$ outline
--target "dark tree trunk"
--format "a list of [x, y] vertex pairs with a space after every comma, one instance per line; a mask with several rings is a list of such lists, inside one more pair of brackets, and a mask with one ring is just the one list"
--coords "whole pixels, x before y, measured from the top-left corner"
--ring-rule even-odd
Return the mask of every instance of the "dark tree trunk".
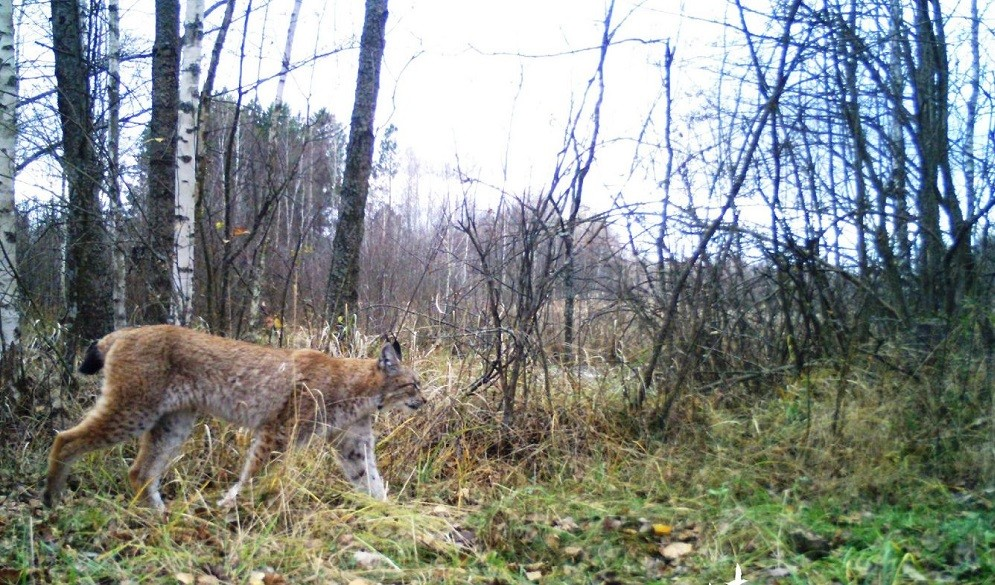
[[93, 136], [93, 116], [88, 83], [90, 70], [83, 51], [80, 5], [76, 0], [51, 0], [55, 71], [58, 93], [58, 108], [63, 137], [62, 165], [68, 188], [68, 203], [65, 272], [67, 314], [66, 321], [72, 341], [69, 348], [69, 357], [74, 353], [75, 341], [100, 337], [110, 329], [110, 263], [98, 195], [101, 171], [91, 140]]
[[179, 0], [157, 0], [155, 22], [156, 31], [152, 55], [152, 104], [149, 147], [149, 189], [146, 212], [148, 225], [145, 277], [148, 284], [149, 294], [142, 317], [144, 323], [166, 323], [170, 315], [172, 284], [171, 280], [174, 246], [175, 202], [175, 162], [179, 72]]
[[[604, 70], [607, 54], [613, 34], [612, 21], [614, 2], [610, 2], [603, 23], [604, 27], [598, 65], [595, 76], [589, 81], [588, 89], [595, 85], [597, 91], [591, 116], [592, 130], [590, 141], [585, 150], [577, 155], [577, 168], [569, 191], [568, 216], [563, 227], [564, 275], [564, 362], [570, 363], [576, 360], [576, 346], [575, 305], [577, 296], [576, 283], [575, 233], [578, 225], [578, 217], [581, 205], [586, 177], [593, 165], [598, 144], [601, 121], [600, 115], [605, 93]], [[668, 67], [671, 55], [668, 45]], [[570, 132], [573, 137], [577, 123]]]
[[364, 26], [361, 41], [356, 93], [348, 143], [338, 219], [332, 247], [332, 257], [326, 293], [326, 317], [332, 324], [343, 318], [344, 325], [350, 313], [355, 312], [358, 298], [357, 286], [361, 245], [363, 240], [365, 211], [374, 146], [373, 126], [379, 85], [380, 69], [385, 43], [385, 28], [387, 17], [387, 0], [367, 0]]
[[921, 181], [917, 197], [917, 202], [920, 219], [920, 239], [919, 262], [923, 304], [920, 311], [927, 316], [937, 315], [942, 308], [946, 291], [945, 272], [953, 267], [945, 261], [946, 249], [940, 225], [940, 209], [944, 199], [941, 185], [943, 165], [947, 155], [946, 108], [946, 82], [945, 49], [939, 41], [929, 10], [929, 0], [916, 0], [916, 43], [918, 62], [912, 76], [914, 91], [916, 124], [918, 132], [916, 145], [921, 161]]

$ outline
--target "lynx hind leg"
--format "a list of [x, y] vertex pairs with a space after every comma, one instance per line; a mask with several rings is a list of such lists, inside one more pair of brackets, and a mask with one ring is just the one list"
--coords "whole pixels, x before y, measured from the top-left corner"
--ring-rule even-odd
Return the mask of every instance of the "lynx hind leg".
[[177, 411], [161, 416], [151, 429], [145, 432], [142, 437], [139, 452], [129, 472], [130, 482], [138, 495], [145, 495], [150, 506], [160, 512], [165, 512], [166, 508], [159, 492], [161, 478], [168, 465], [192, 430], [196, 417], [193, 411]]
[[155, 419], [147, 413], [117, 407], [101, 398], [99, 402], [83, 421], [74, 427], [58, 434], [50, 452], [46, 486], [43, 496], [43, 501], [49, 508], [58, 502], [65, 485], [70, 468], [74, 461], [89, 452], [114, 445], [139, 434], [151, 427]]
[[365, 418], [344, 430], [338, 437], [335, 444], [341, 466], [346, 477], [356, 488], [368, 494], [374, 498], [382, 501], [387, 499], [385, 486], [381, 475], [378, 469], [374, 450], [375, 442], [372, 430], [372, 422], [369, 418]]
[[218, 507], [227, 508], [233, 506], [242, 488], [270, 459], [274, 452], [283, 451], [287, 443], [286, 429], [279, 423], [271, 423], [256, 430], [238, 481], [228, 490], [223, 498], [217, 502]]

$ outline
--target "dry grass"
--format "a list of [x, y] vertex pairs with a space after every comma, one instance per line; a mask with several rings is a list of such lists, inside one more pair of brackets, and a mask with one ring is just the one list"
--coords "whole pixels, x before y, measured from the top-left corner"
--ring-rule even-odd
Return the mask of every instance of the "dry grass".
[[[902, 582], [916, 577], [980, 583], [995, 577], [992, 492], [946, 483], [926, 471], [927, 462], [909, 445], [905, 405], [891, 398], [902, 395], [902, 381], [856, 373], [850, 380], [838, 435], [830, 432], [837, 380], [827, 372], [791, 384], [764, 397], [706, 395], [685, 397], [672, 412], [672, 436], [665, 442], [648, 432], [620, 398], [617, 371], [603, 367], [592, 375], [556, 378], [550, 398], [534, 391], [511, 433], [501, 427], [495, 395], [464, 395], [471, 367], [431, 353], [415, 358], [431, 403], [413, 418], [391, 416], [380, 422], [379, 457], [392, 501], [378, 503], [353, 492], [342, 479], [332, 456], [318, 444], [286, 454], [251, 485], [234, 511], [220, 511], [212, 504], [234, 480], [247, 442], [237, 429], [213, 422], [201, 424], [163, 483], [170, 511], [165, 521], [133, 502], [125, 475], [133, 444], [90, 456], [74, 467], [75, 493], [55, 512], [41, 509], [36, 493], [50, 439], [43, 425], [23, 418], [17, 439], [5, 442], [0, 473], [0, 540], [0, 582], [98, 582], [297, 583], [587, 583], [726, 582], [738, 562], [751, 582]], [[672, 561], [661, 556], [664, 544], [686, 542], [693, 552]], [[71, 412], [78, 414], [94, 395], [96, 382], [88, 380]], [[808, 532], [825, 551], [808, 553], [796, 534]], [[964, 450], [965, 460], [990, 465], [990, 455]], [[374, 351], [378, 340], [369, 338], [358, 351]]]

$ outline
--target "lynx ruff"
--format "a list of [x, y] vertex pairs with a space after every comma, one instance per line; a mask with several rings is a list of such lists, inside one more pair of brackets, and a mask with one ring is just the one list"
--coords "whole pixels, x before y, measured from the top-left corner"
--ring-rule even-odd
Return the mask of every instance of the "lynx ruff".
[[57, 503], [72, 463], [84, 454], [141, 435], [140, 449], [128, 475], [133, 488], [157, 511], [166, 511], [159, 491], [161, 476], [191, 431], [197, 414], [208, 414], [253, 430], [254, 434], [240, 478], [217, 504], [231, 507], [244, 484], [267, 462], [274, 452], [283, 452], [291, 439], [300, 444], [312, 436], [326, 437], [336, 449], [345, 475], [353, 485], [376, 499], [386, 499], [386, 489], [376, 464], [372, 426], [373, 415], [382, 409], [398, 408], [413, 412], [425, 403], [415, 372], [402, 364], [398, 342], [384, 346], [379, 359], [334, 358], [314, 350], [285, 350], [222, 338], [175, 326], [163, 325], [119, 330], [90, 345], [79, 372], [90, 375], [104, 369], [104, 382], [100, 398], [80, 424], [57, 435], [50, 454], [44, 501], [50, 507]]

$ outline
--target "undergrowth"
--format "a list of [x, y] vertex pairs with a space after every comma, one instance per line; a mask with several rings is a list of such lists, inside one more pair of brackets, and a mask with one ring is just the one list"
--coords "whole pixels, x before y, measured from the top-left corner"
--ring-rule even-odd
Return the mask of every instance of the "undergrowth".
[[[390, 502], [375, 502], [351, 490], [320, 443], [287, 453], [247, 488], [236, 509], [220, 510], [213, 504], [234, 480], [249, 439], [236, 428], [205, 419], [163, 481], [169, 512], [163, 519], [134, 501], [126, 479], [134, 443], [91, 455], [75, 464], [66, 501], [53, 511], [42, 508], [38, 495], [52, 436], [44, 423], [25, 416], [6, 425], [0, 469], [0, 583], [444, 583], [724, 583], [733, 579], [737, 565], [750, 583], [995, 583], [995, 514], [992, 489], [981, 478], [966, 483], [966, 464], [979, 465], [985, 430], [973, 445], [961, 436], [964, 459], [945, 477], [910, 444], [900, 378], [854, 375], [834, 434], [832, 425], [837, 383], [829, 372], [794, 381], [757, 400], [718, 395], [684, 397], [672, 413], [666, 440], [651, 433], [625, 405], [613, 371], [555, 381], [552, 396], [535, 396], [518, 414], [514, 430], [502, 429], [495, 396], [463, 393], [467, 381], [446, 362], [433, 356], [416, 361], [431, 403], [413, 418], [387, 417], [378, 424], [380, 466], [390, 486]], [[67, 418], [81, 415], [97, 391], [97, 381], [85, 380]]]

